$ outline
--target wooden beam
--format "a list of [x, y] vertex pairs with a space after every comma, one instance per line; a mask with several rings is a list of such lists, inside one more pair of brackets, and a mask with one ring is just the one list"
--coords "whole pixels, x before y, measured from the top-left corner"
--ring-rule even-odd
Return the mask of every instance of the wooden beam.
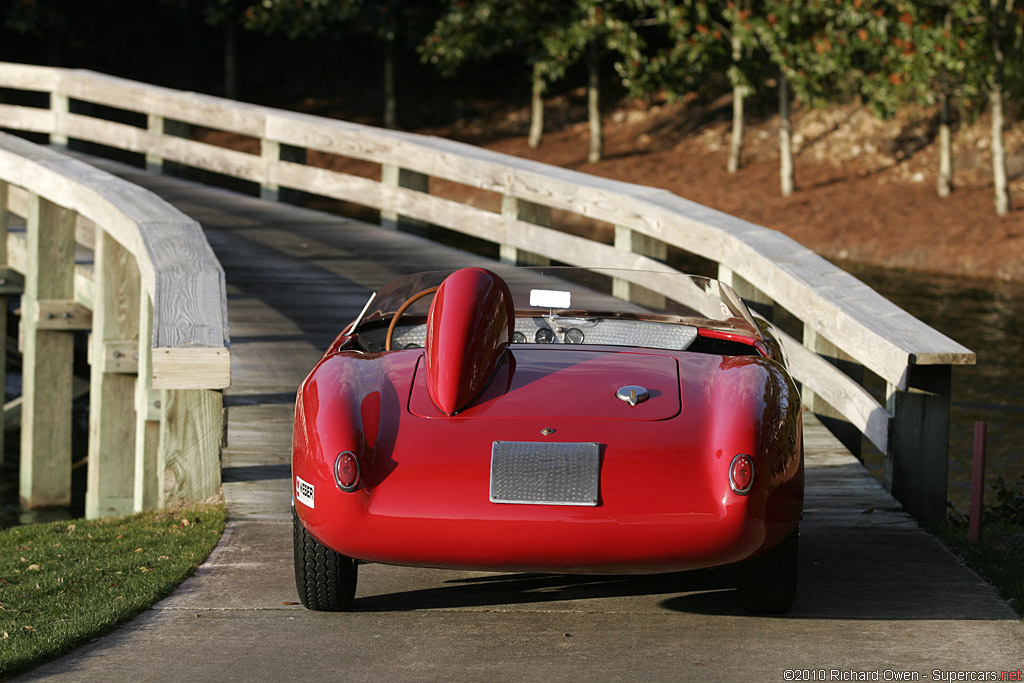
[[[22, 412], [23, 396], [19, 396], [7, 402], [3, 405], [3, 431], [10, 432], [20, 430], [22, 422]], [[90, 385], [89, 381], [74, 375], [72, 385], [72, 400], [74, 401], [88, 394]]]
[[809, 391], [821, 397], [853, 423], [863, 435], [883, 453], [888, 453], [890, 448], [891, 417], [887, 411], [869, 392], [834, 365], [804, 346], [798, 341], [780, 329], [774, 328], [789, 361], [790, 371], [794, 379], [801, 383], [805, 392]]
[[[164, 117], [157, 114], [151, 113], [147, 115], [147, 131], [152, 136], [162, 136], [164, 133]], [[159, 154], [153, 151], [147, 151], [145, 159], [147, 170], [151, 173], [159, 174], [163, 172], [164, 166], [164, 160]]]
[[55, 89], [50, 92], [50, 109], [54, 117], [54, 127], [53, 131], [50, 135], [50, 144], [59, 147], [66, 147], [68, 142], [68, 137], [66, 127], [70, 109], [70, 100], [67, 94]]
[[54, 151], [11, 136], [0, 135], [0, 176], [24, 184], [31, 190], [55, 203], [75, 209], [111, 235], [137, 258], [144, 285], [154, 300], [154, 344], [159, 346], [206, 347], [224, 348], [227, 340], [227, 327], [223, 273], [199, 225], [151, 193]]
[[87, 330], [92, 328], [92, 311], [71, 298], [72, 299], [48, 299], [35, 301], [34, 309], [28, 314], [34, 318], [37, 329], [46, 330]]
[[152, 348], [152, 388], [157, 389], [183, 389], [201, 387], [205, 388], [222, 389], [230, 386], [230, 354], [227, 348]]
[[101, 343], [103, 348], [92, 357], [100, 359], [100, 364], [98, 368], [94, 367], [94, 371], [108, 373], [129, 374], [134, 375], [138, 373], [139, 365], [139, 340], [108, 340]]
[[143, 292], [139, 304], [139, 339], [136, 346], [138, 355], [135, 403], [135, 438], [134, 457], [135, 461], [134, 498], [133, 505], [135, 512], [160, 508], [162, 501], [161, 493], [162, 471], [159, 460], [160, 422], [162, 409], [161, 392], [152, 389], [152, 352], [150, 341], [152, 334], [152, 300]]
[[[128, 514], [134, 511], [135, 493], [135, 391], [136, 377], [117, 370], [138, 350], [141, 279], [134, 257], [107, 233], [97, 236], [94, 257], [96, 285], [96, 298], [93, 314], [93, 341], [91, 345], [89, 462], [86, 496], [86, 516], [90, 518]], [[131, 364], [137, 371], [137, 360], [131, 359]]]
[[[805, 385], [802, 389], [802, 401], [843, 444], [853, 455], [859, 458], [862, 452], [862, 430], [845, 416], [844, 407], [835, 405]], [[856, 384], [863, 385], [864, 368], [841, 350], [841, 349], [812, 328], [804, 325], [803, 346], [812, 351], [844, 373]]]
[[947, 494], [949, 420], [951, 392], [951, 366], [911, 366], [908, 370], [908, 388], [904, 390], [889, 384], [887, 390], [887, 409], [893, 416], [890, 456], [886, 459], [885, 486], [908, 512], [925, 525], [938, 525], [945, 519]]
[[221, 477], [220, 453], [223, 430], [223, 408], [221, 392], [212, 390], [169, 390], [163, 392], [160, 427], [159, 466], [162, 473], [161, 504], [165, 505], [180, 501], [208, 499], [220, 495]]
[[[381, 166], [381, 184], [385, 186], [405, 188], [419, 192], [429, 194], [429, 176], [411, 171], [392, 164]], [[382, 209], [380, 213], [380, 224], [384, 229], [398, 230], [404, 227], [418, 224], [419, 222], [401, 215], [396, 211]]]
[[[20, 476], [19, 491], [22, 504], [30, 508], [66, 506], [70, 503], [71, 468], [71, 424], [73, 357], [73, 337], [69, 332], [39, 329], [33, 316], [23, 316], [23, 391]], [[34, 194], [29, 197], [27, 228], [27, 262], [25, 290], [22, 300], [22, 311], [33, 311], [38, 300], [72, 298], [74, 283], [74, 213]]]
[[261, 157], [263, 161], [263, 177], [260, 187], [260, 198], [266, 201], [279, 201], [279, 186], [276, 180], [276, 169], [281, 159], [281, 144], [275, 141], [264, 138], [261, 141]]
[[[662, 261], [667, 258], [667, 245], [663, 242], [644, 234], [636, 232], [625, 226], [616, 225], [614, 229], [614, 246], [626, 252], [641, 254]], [[643, 306], [649, 306], [655, 310], [662, 310], [665, 305], [665, 296], [623, 279], [615, 278], [612, 284], [612, 295], [623, 300], [637, 303]]]
[[502, 195], [501, 215], [508, 220], [505, 227], [506, 237], [499, 246], [499, 257], [502, 262], [512, 265], [535, 266], [541, 266], [550, 264], [550, 259], [543, 255], [527, 251], [517, 247], [515, 238], [507, 233], [517, 230], [520, 221], [547, 227], [551, 227], [551, 211], [550, 207], [523, 201], [517, 197], [509, 195]]

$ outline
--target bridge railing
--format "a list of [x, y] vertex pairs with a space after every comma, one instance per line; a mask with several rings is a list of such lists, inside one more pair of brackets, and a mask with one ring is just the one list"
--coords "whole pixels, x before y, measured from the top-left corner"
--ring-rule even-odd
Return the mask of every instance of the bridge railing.
[[[524, 263], [551, 260], [574, 265], [664, 271], [670, 247], [718, 263], [718, 275], [767, 316], [778, 306], [800, 319], [803, 339], [785, 339], [794, 375], [802, 384], [807, 405], [855, 433], [845, 435], [856, 449], [862, 435], [886, 455], [886, 485], [916, 517], [928, 523], [941, 520], [945, 513], [951, 366], [976, 362], [974, 353], [922, 323], [851, 276], [782, 234], [659, 190], [606, 179], [492, 152], [457, 142], [229, 101], [211, 96], [175, 91], [90, 72], [0, 64], [0, 87], [49, 94], [45, 106], [0, 105], [0, 126], [49, 135], [52, 143], [81, 140], [141, 155], [153, 169], [168, 161], [252, 182], [265, 198], [276, 198], [281, 188], [290, 188], [378, 210], [382, 226], [393, 227], [409, 220], [435, 225], [498, 244], [502, 260]], [[605, 241], [555, 227], [570, 218], [602, 224], [611, 237]], [[657, 281], [637, 276], [636, 281], [614, 283], [617, 294], [639, 298], [659, 289]], [[230, 148], [199, 141], [196, 130], [226, 132], [237, 142]], [[887, 388], [882, 402], [864, 387], [865, 370], [883, 379]]]
[[[20, 294], [22, 364], [20, 497], [28, 507], [66, 506], [70, 501], [72, 460], [72, 402], [78, 380], [75, 376], [75, 335], [88, 335], [89, 425], [86, 512], [90, 518], [161, 507], [173, 501], [202, 499], [219, 494], [223, 422], [221, 390], [231, 384], [224, 274], [197, 223], [151, 193], [49, 148], [0, 132], [0, 305], [6, 311], [7, 295]], [[0, 320], [6, 337], [6, 313]]]

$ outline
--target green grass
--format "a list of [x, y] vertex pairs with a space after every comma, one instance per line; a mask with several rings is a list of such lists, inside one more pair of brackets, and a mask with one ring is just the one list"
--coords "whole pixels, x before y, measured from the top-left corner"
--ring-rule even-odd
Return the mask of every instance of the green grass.
[[999, 593], [1020, 615], [1024, 617], [1024, 474], [1012, 486], [1000, 478], [994, 487], [996, 505], [986, 505], [982, 515], [980, 538], [976, 545], [968, 542], [968, 518], [952, 510], [948, 524], [936, 530], [938, 537], [971, 567], [996, 588]]
[[110, 630], [167, 595], [204, 560], [217, 543], [226, 522], [223, 504], [193, 505], [170, 511], [143, 513], [122, 518], [68, 521], [11, 528], [0, 532], [0, 678], [22, 671], [53, 657], [82, 642]]
[[947, 526], [938, 531], [939, 537], [968, 565], [995, 587], [999, 593], [1020, 615], [1024, 617], [1024, 525], [1007, 522], [997, 521], [990, 523], [983, 523], [980, 542], [976, 544], [970, 544], [967, 539], [967, 528], [962, 526]]

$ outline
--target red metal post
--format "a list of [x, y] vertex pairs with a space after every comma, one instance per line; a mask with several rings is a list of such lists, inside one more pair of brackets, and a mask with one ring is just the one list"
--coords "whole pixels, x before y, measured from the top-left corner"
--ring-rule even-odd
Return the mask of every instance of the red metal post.
[[983, 502], [986, 441], [987, 427], [986, 422], [975, 422], [971, 498], [969, 518], [969, 526], [968, 541], [973, 544], [979, 543], [980, 537], [981, 521]]

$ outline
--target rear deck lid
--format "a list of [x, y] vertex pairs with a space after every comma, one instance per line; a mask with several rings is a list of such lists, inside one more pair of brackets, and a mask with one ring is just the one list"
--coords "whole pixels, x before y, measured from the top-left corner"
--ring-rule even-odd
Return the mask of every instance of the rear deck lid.
[[[540, 348], [517, 349], [504, 362], [482, 396], [457, 416], [463, 418], [581, 418], [615, 420], [665, 420], [679, 414], [681, 407], [678, 363], [670, 356], [639, 352]], [[422, 357], [417, 365], [409, 406], [410, 412], [420, 417], [439, 418], [445, 417], [432, 403], [427, 392], [424, 365]], [[631, 392], [637, 400], [633, 406], [629, 400]]]

